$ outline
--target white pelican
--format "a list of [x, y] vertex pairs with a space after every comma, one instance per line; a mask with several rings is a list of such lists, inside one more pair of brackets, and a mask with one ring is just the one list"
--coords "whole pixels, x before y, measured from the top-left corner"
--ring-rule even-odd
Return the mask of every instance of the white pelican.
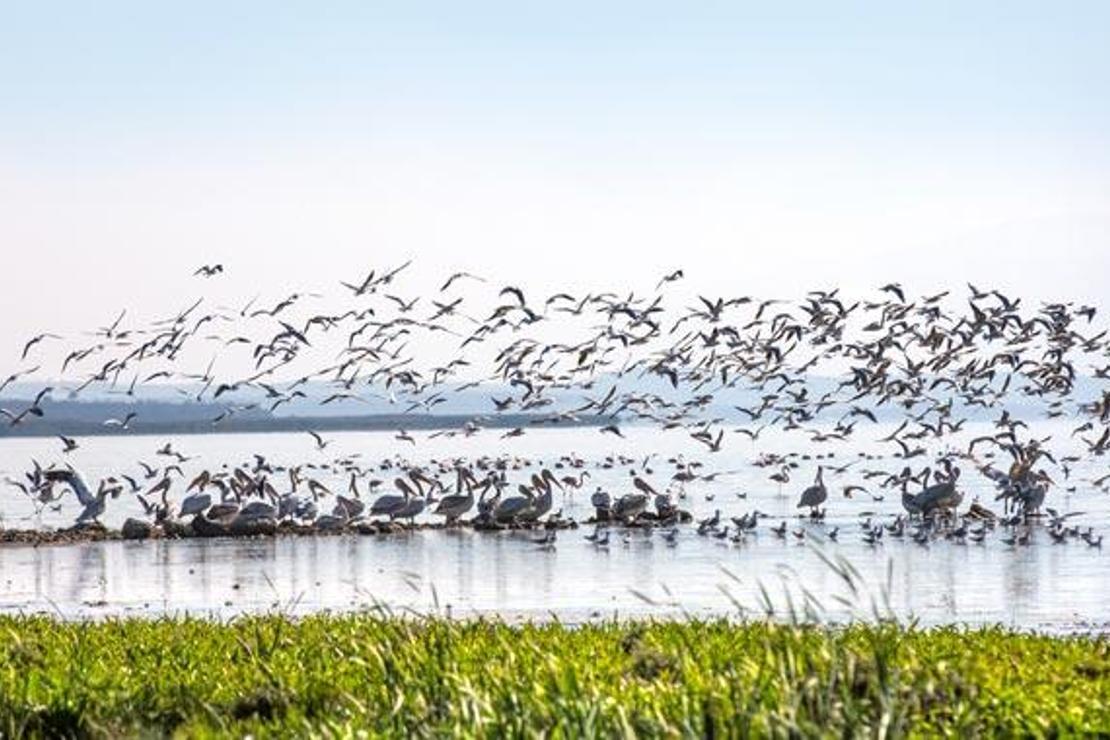
[[553, 503], [553, 496], [552, 483], [562, 490], [562, 486], [550, 470], [544, 469], [541, 474], [532, 476], [532, 489], [541, 493], [533, 501], [533, 505], [518, 515], [517, 520], [524, 522], [534, 522], [551, 510]]
[[493, 510], [494, 519], [499, 523], [510, 523], [514, 521], [534, 505], [535, 497], [533, 492], [528, 486], [520, 485], [518, 489], [522, 495], [507, 498], [500, 501]]
[[[443, 497], [440, 501], [434, 513], [445, 517], [448, 526], [455, 524], [459, 519], [473, 508], [475, 502], [474, 489], [476, 482], [472, 474], [468, 471], [460, 467], [457, 472], [456, 494]], [[483, 494], [493, 484], [488, 479], [483, 489]], [[465, 487], [466, 493], [460, 493]]]
[[402, 510], [414, 493], [406, 480], [402, 478], [395, 478], [394, 483], [395, 487], [402, 492], [402, 495], [382, 495], [371, 505], [370, 516], [388, 516], [391, 520], [397, 517], [397, 512]]
[[649, 497], [658, 495], [654, 488], [639, 476], [633, 478], [633, 482], [638, 491], [621, 496], [616, 502], [612, 514], [622, 521], [628, 522], [634, 519], [647, 508]]

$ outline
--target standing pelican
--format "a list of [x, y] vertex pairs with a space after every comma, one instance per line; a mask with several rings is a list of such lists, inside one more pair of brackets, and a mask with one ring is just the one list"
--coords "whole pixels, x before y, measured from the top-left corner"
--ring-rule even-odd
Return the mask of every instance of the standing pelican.
[[[475, 501], [474, 492], [477, 482], [469, 470], [459, 466], [457, 470], [456, 494], [442, 497], [433, 513], [445, 517], [447, 526], [453, 525], [474, 506]], [[488, 479], [483, 489], [482, 494], [493, 484]], [[462, 493], [465, 488], [466, 494]]]
[[404, 478], [397, 478], [393, 481], [395, 486], [403, 495], [382, 495], [371, 505], [370, 516], [388, 516], [391, 520], [396, 518], [398, 512], [402, 510], [414, 494], [412, 489]]
[[597, 520], [604, 520], [610, 518], [612, 502], [610, 494], [599, 486], [591, 496], [591, 504], [595, 509], [595, 515]]
[[621, 496], [616, 502], [613, 511], [614, 516], [627, 523], [633, 520], [647, 508], [649, 497], [658, 495], [654, 488], [638, 476], [633, 478], [633, 484], [639, 491]]
[[545, 468], [540, 475], [532, 475], [532, 487], [533, 491], [539, 491], [540, 495], [534, 499], [532, 506], [518, 515], [517, 520], [523, 522], [535, 522], [551, 510], [553, 503], [553, 484], [562, 490], [562, 486], [551, 471]]
[[410, 497], [400, 509], [395, 512], [394, 518], [403, 519], [408, 519], [411, 526], [416, 516], [423, 512], [428, 502], [427, 498], [422, 494], [416, 496]]
[[928, 515], [937, 511], [953, 510], [962, 502], [963, 496], [956, 488], [956, 484], [959, 478], [960, 471], [958, 467], [952, 467], [949, 475], [946, 479], [925, 488], [913, 498], [913, 503], [923, 515]]
[[336, 504], [333, 509], [332, 515], [348, 521], [356, 519], [361, 516], [365, 509], [365, 504], [359, 499], [347, 497], [342, 495], [337, 495], [336, 500]]
[[527, 486], [519, 485], [518, 490], [521, 495], [507, 498], [500, 501], [493, 510], [493, 515], [496, 522], [501, 523], [512, 523], [534, 505], [535, 499], [534, 492]]
[[827, 500], [828, 492], [823, 480], [823, 466], [819, 466], [817, 472], [814, 484], [804, 490], [798, 503], [797, 508], [802, 508], [809, 507], [811, 510], [811, 514], [816, 514], [819, 506]]
[[484, 523], [490, 523], [494, 518], [494, 513], [500, 504], [504, 482], [501, 476], [493, 475], [487, 481], [495, 490], [494, 495], [487, 500], [486, 495], [488, 488], [484, 488], [476, 504], [478, 512], [477, 519]]
[[211, 495], [203, 492], [197, 492], [186, 497], [181, 504], [178, 516], [183, 518], [189, 516], [201, 513], [209, 508], [212, 503], [212, 499]]

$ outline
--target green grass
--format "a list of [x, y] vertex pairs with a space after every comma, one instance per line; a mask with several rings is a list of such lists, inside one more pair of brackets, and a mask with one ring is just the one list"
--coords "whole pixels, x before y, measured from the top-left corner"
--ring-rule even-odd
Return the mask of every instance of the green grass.
[[579, 737], [629, 735], [674, 736], [735, 735], [776, 736], [1029, 735], [1110, 733], [1110, 643], [1104, 638], [1051, 638], [990, 629], [915, 630], [891, 625], [826, 628], [721, 621], [608, 624], [571, 628], [554, 624], [513, 627], [499, 623], [351, 616], [241, 618], [226, 624], [194, 619], [132, 620], [68, 623], [42, 617], [0, 617], [0, 735], [285, 735], [423, 735]]

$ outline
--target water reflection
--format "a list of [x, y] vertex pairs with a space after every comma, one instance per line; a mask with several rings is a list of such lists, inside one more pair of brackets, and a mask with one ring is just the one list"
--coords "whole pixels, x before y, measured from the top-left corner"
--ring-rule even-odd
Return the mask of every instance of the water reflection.
[[[242, 612], [348, 610], [380, 603], [398, 609], [449, 611], [458, 616], [495, 612], [510, 618], [555, 616], [568, 622], [616, 614], [705, 616], [736, 613], [731, 597], [758, 611], [762, 583], [779, 611], [811, 599], [836, 620], [851, 614], [835, 597], [848, 594], [841, 579], [808, 547], [764, 537], [739, 548], [685, 533], [675, 548], [640, 534], [599, 551], [576, 532], [564, 533], [553, 553], [540, 550], [525, 533], [419, 532], [397, 537], [340, 537], [90, 543], [72, 546], [0, 548], [4, 611], [37, 611], [79, 617], [119, 614], [201, 614], [225, 617]], [[1074, 546], [1038, 546], [1016, 549], [938, 543], [928, 548], [893, 543], [881, 549], [845, 543], [837, 549], [862, 573], [868, 597], [880, 598], [890, 567], [890, 604], [900, 617], [917, 617], [924, 623], [1002, 623], [1018, 627], [1067, 630], [1108, 622], [1102, 557], [1098, 551]], [[856, 604], [867, 611], [867, 598]]]

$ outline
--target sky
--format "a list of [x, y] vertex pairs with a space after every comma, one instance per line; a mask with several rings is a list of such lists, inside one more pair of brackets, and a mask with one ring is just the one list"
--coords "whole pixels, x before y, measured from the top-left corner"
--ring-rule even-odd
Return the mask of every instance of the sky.
[[134, 314], [166, 316], [203, 289], [191, 273], [199, 264], [221, 262], [228, 269], [220, 290], [237, 297], [327, 286], [412, 258], [413, 286], [430, 285], [455, 268], [543, 290], [653, 287], [660, 275], [682, 266], [691, 285], [708, 294], [794, 295], [813, 286], [868, 290], [893, 279], [920, 293], [976, 281], [1039, 298], [1103, 302], [1110, 250], [1110, 3], [1088, 2], [486, 3], [403, 2], [262, 3], [49, 2], [9, 4], [0, 33], [0, 333], [0, 375], [18, 366], [23, 341], [42, 330], [69, 332], [109, 323], [123, 306]]

